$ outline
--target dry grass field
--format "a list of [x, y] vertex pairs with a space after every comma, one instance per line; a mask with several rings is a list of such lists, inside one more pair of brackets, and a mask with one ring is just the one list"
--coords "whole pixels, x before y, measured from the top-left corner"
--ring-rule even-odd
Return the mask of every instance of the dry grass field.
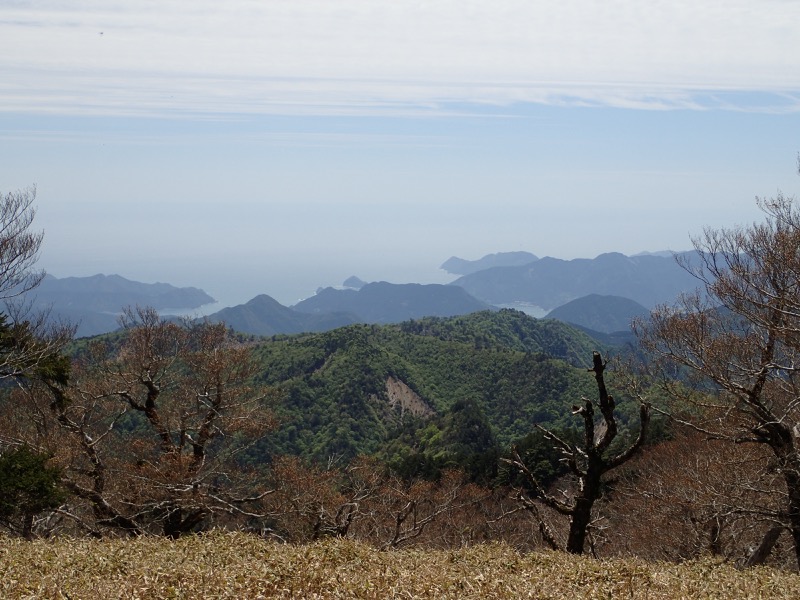
[[25, 542], [17, 539], [0, 538], [0, 598], [29, 598], [101, 599], [121, 598], [310, 598], [434, 598], [438, 599], [595, 598], [689, 599], [714, 598], [800, 598], [800, 575], [763, 568], [740, 571], [731, 566], [710, 561], [693, 562], [680, 565], [629, 560], [596, 560], [552, 552], [521, 554], [505, 545], [482, 545], [455, 551], [415, 550], [380, 552], [358, 542], [331, 540], [307, 545], [282, 545], [239, 533], [217, 533], [186, 537], [176, 541], [148, 537], [126, 540], [66, 540]]

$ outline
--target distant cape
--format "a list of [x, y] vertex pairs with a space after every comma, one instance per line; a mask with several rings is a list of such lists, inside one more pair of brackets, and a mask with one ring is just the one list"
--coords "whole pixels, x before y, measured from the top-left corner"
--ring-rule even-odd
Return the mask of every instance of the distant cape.
[[77, 325], [76, 336], [82, 337], [95, 335], [118, 329], [117, 316], [128, 306], [148, 306], [160, 310], [168, 309], [189, 310], [215, 302], [214, 298], [199, 288], [191, 287], [180, 288], [166, 283], [145, 283], [133, 281], [118, 275], [107, 275], [99, 274], [94, 276], [57, 278], [47, 274], [39, 286], [26, 295], [26, 301], [31, 303], [31, 309], [38, 311], [50, 311], [52, 319], [61, 319]]

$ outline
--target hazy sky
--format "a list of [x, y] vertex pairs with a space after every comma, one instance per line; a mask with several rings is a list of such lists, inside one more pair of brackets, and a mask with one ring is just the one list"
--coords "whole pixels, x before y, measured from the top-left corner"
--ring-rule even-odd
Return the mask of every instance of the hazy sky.
[[115, 272], [132, 279], [199, 286], [229, 305], [265, 292], [288, 304], [354, 274], [366, 280], [449, 281], [437, 267], [451, 255], [474, 259], [491, 252], [521, 250], [563, 258], [592, 257], [600, 253], [686, 249], [703, 226], [729, 226], [759, 219], [754, 197], [796, 192], [800, 137], [800, 2], [789, 0], [670, 1], [508, 0], [230, 0], [225, 2], [202, 0], [0, 0], [0, 191], [37, 184], [38, 225], [46, 230], [41, 265], [57, 277]]

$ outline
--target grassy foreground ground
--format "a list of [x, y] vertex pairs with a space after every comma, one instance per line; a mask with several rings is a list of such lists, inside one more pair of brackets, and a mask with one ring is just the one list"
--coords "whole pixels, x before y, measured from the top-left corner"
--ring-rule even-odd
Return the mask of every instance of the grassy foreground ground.
[[122, 540], [67, 540], [26, 542], [16, 539], [0, 538], [0, 598], [145, 598], [459, 598], [501, 599], [532, 598], [693, 598], [800, 598], [800, 575], [763, 568], [739, 571], [730, 566], [705, 560], [679, 565], [628, 560], [595, 560], [551, 552], [521, 554], [504, 545], [483, 545], [456, 551], [417, 550], [382, 552], [352, 541], [334, 540], [299, 546], [277, 544], [244, 534], [216, 533], [173, 541], [157, 538]]

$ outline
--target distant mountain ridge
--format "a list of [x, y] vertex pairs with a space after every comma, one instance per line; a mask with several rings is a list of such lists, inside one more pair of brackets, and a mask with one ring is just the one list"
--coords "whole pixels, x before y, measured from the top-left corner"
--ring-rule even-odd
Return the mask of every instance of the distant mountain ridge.
[[428, 316], [446, 317], [460, 315], [492, 308], [489, 304], [475, 299], [462, 289], [447, 285], [435, 284], [394, 284], [386, 282], [375, 282], [363, 285], [359, 290], [326, 288], [321, 290], [313, 296], [294, 305], [293, 309], [304, 313], [319, 314], [341, 312], [354, 314], [364, 323], [396, 323], [410, 319]]
[[445, 317], [461, 315], [493, 308], [471, 297], [461, 289], [439, 284], [395, 284], [384, 282], [363, 284], [360, 289], [345, 289], [325, 288], [320, 290], [313, 296], [290, 307], [285, 307], [267, 295], [260, 295], [245, 304], [224, 309], [206, 317], [213, 322], [223, 322], [236, 331], [257, 335], [293, 334], [305, 332], [321, 332], [356, 323], [398, 323], [410, 319], [426, 317]]
[[467, 260], [454, 256], [450, 258], [439, 267], [451, 274], [462, 275], [466, 275], [490, 268], [496, 267], [519, 266], [525, 265], [538, 260], [537, 256], [528, 252], [522, 251], [504, 252], [489, 254], [477, 260]]
[[119, 312], [124, 306], [137, 304], [150, 306], [158, 310], [171, 309], [193, 309], [216, 301], [203, 290], [193, 287], [179, 288], [166, 283], [144, 283], [130, 280], [118, 275], [108, 275], [98, 274], [87, 277], [74, 277], [58, 278], [47, 275], [33, 293], [39, 303], [53, 303], [58, 308], [77, 308], [88, 311], [107, 312]]
[[[670, 302], [682, 292], [692, 291], [697, 288], [698, 282], [694, 276], [679, 265], [675, 258], [656, 255], [641, 255], [629, 257], [619, 253], [606, 253], [591, 259], [563, 260], [549, 257], [545, 257], [523, 266], [511, 267], [494, 267], [460, 277], [450, 284], [461, 287], [474, 297], [492, 304], [503, 304], [517, 302], [526, 302], [551, 310], [578, 298], [592, 294], [621, 296], [635, 301], [647, 308], [651, 308], [660, 303]], [[697, 260], [696, 252], [688, 252], [678, 255], [691, 263]]]
[[328, 312], [321, 314], [313, 314], [303, 313], [281, 304], [269, 296], [262, 294], [241, 305], [225, 308], [205, 318], [212, 322], [222, 322], [235, 331], [256, 335], [269, 336], [281, 334], [296, 334], [306, 332], [322, 332], [359, 322], [358, 316], [342, 312]]
[[[675, 257], [659, 252], [628, 256], [617, 253], [602, 254], [593, 259], [560, 260], [551, 257], [539, 258], [528, 252], [501, 252], [473, 261], [452, 257], [441, 266], [455, 272], [481, 269], [462, 276], [449, 284], [395, 284], [384, 282], [367, 283], [352, 275], [338, 288], [319, 288], [317, 294], [290, 307], [284, 306], [265, 294], [257, 296], [246, 303], [224, 309], [207, 317], [213, 320], [224, 321], [236, 330], [257, 335], [268, 335], [319, 332], [355, 323], [394, 323], [426, 317], [446, 317], [509, 306], [533, 306], [537, 317], [562, 306], [562, 309], [549, 315], [602, 334], [612, 333], [634, 313], [639, 314], [657, 304], [671, 302], [679, 293], [696, 289], [698, 281], [675, 261]], [[117, 316], [123, 307], [134, 305], [152, 306], [158, 310], [177, 309], [188, 311], [213, 302], [213, 298], [200, 289], [192, 287], [179, 288], [165, 283], [148, 284], [132, 281], [118, 275], [97, 275], [90, 277], [47, 278], [29, 296], [35, 310], [52, 306], [54, 316], [79, 324], [77, 336], [88, 336], [112, 331], [117, 328]], [[588, 305], [563, 306], [590, 295], [619, 298], [613, 302], [596, 299]], [[689, 262], [698, 260], [694, 251], [678, 255]], [[629, 302], [628, 308], [621, 308], [620, 302]]]
[[343, 282], [342, 286], [348, 288], [359, 289], [363, 287], [367, 283], [356, 276], [351, 276]]

